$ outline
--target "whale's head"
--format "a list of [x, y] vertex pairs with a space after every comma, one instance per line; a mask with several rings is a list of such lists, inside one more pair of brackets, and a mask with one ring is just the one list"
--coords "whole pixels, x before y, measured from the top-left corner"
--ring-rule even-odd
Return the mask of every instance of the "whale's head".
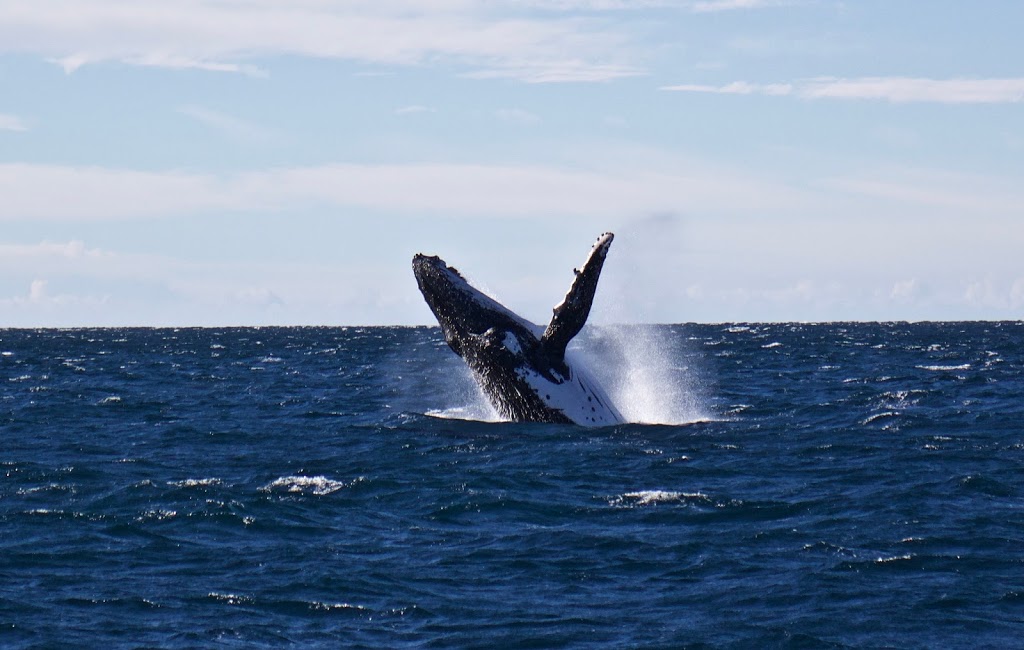
[[462, 344], [468, 337], [481, 335], [493, 328], [531, 328], [529, 324], [492, 298], [470, 285], [458, 270], [449, 266], [440, 257], [417, 254], [413, 257], [412, 266], [420, 291], [441, 326], [447, 342], [458, 354], [463, 355]]

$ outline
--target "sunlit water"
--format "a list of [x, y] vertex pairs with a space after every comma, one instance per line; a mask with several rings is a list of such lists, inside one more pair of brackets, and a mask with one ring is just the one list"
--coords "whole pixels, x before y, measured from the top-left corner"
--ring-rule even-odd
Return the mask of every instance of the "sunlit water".
[[1018, 323], [967, 324], [689, 325], [588, 330], [572, 352], [604, 381], [623, 413], [641, 423], [598, 429], [497, 422], [465, 369], [434, 329], [372, 328], [2, 331], [0, 339], [0, 647], [242, 647], [1017, 647], [1024, 634], [1024, 326]]

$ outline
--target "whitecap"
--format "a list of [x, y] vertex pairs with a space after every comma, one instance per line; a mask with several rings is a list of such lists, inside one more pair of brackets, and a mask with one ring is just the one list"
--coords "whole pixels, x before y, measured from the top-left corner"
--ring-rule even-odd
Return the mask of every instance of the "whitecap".
[[691, 501], [704, 502], [710, 502], [709, 497], [701, 492], [695, 492], [691, 493], [675, 491], [655, 490], [644, 490], [625, 493], [611, 501], [611, 505], [628, 507], [635, 506], [645, 506], [663, 503], [686, 503]]
[[879, 413], [870, 416], [861, 422], [861, 425], [864, 426], [868, 425], [878, 420], [888, 418], [899, 417], [901, 414], [895, 411], [887, 411]]
[[178, 514], [176, 510], [162, 509], [152, 509], [145, 512], [134, 520], [138, 522], [151, 521], [161, 521], [174, 518]]
[[247, 596], [228, 593], [209, 592], [208, 597], [209, 598], [226, 603], [230, 605], [251, 604], [255, 602], [253, 598]]
[[367, 607], [360, 605], [345, 603], [327, 603], [316, 601], [309, 603], [310, 610], [319, 611], [334, 611], [345, 610], [368, 611]]
[[879, 564], [886, 564], [911, 560], [914, 556], [911, 554], [905, 554], [903, 555], [894, 556], [886, 557], [879, 557], [874, 560], [874, 563]]
[[331, 479], [321, 475], [319, 476], [288, 476], [279, 478], [264, 486], [260, 490], [266, 492], [282, 491], [292, 493], [309, 493], [320, 496], [331, 494], [361, 481], [362, 477], [351, 483], [347, 483]]
[[917, 369], [941, 372], [948, 372], [962, 370], [967, 370], [971, 369], [971, 364], [954, 365], [940, 365], [920, 366], [916, 366]]
[[179, 481], [169, 481], [168, 485], [179, 487], [205, 487], [217, 485], [220, 485], [224, 482], [218, 478], [190, 479], [192, 478]]

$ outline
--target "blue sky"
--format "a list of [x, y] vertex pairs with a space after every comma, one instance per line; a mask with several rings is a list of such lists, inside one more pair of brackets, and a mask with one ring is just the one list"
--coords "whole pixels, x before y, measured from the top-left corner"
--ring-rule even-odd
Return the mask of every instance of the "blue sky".
[[168, 3], [109, 0], [0, 1], [0, 326], [347, 324], [422, 324], [433, 322], [409, 269], [413, 252], [437, 253], [528, 319], [546, 322], [598, 233], [617, 232], [592, 318], [598, 322], [679, 322], [1022, 318], [1024, 314], [1024, 139], [1024, 4], [1017, 2], [838, 2], [826, 0], [351, 0], [178, 0]]

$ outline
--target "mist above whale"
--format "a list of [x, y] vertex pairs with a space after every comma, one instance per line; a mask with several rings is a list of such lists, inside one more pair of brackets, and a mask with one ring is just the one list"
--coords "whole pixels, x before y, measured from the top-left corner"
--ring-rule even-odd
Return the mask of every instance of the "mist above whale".
[[621, 423], [625, 420], [601, 386], [580, 363], [566, 360], [566, 347], [582, 329], [590, 313], [601, 271], [614, 235], [605, 232], [598, 238], [581, 269], [575, 271], [575, 278], [563, 301], [554, 308], [552, 318], [546, 328], [535, 325], [472, 286], [459, 272], [439, 257], [418, 254], [413, 257], [412, 266], [421, 293], [437, 319], [449, 347], [466, 361], [474, 377], [497, 412], [506, 419], [517, 421], [572, 423], [588, 426], [600, 426]]

